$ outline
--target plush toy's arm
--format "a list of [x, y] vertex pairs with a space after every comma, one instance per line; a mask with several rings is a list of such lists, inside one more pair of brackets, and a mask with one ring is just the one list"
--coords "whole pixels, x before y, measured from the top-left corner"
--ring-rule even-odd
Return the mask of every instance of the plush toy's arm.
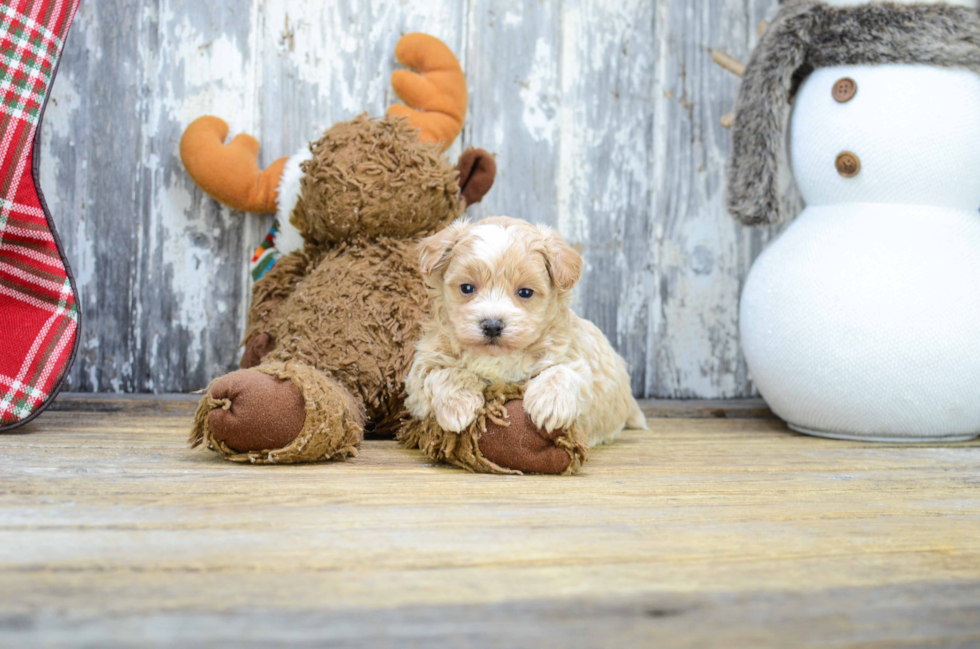
[[275, 344], [270, 332], [270, 323], [276, 316], [280, 306], [305, 276], [314, 261], [304, 250], [298, 250], [279, 258], [267, 274], [253, 284], [252, 302], [249, 309], [246, 332], [241, 344], [246, 348], [241, 364], [243, 368], [252, 367], [258, 364], [263, 356], [274, 348]]

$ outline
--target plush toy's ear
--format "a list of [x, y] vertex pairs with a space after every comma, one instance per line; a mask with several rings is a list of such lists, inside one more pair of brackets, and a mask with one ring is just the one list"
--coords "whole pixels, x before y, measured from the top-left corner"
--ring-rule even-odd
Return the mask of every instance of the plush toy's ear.
[[785, 150], [785, 136], [795, 75], [806, 62], [808, 44], [805, 36], [812, 31], [814, 2], [802, 1], [783, 5], [773, 22], [762, 36], [746, 67], [737, 96], [732, 134], [732, 147], [728, 173], [727, 208], [735, 218], [746, 225], [773, 224], [782, 220], [779, 181], [779, 161]]
[[459, 184], [461, 195], [468, 205], [480, 202], [492, 187], [496, 176], [496, 165], [494, 157], [483, 149], [475, 148], [468, 148], [460, 157], [457, 166], [459, 173]]
[[450, 261], [453, 249], [467, 227], [468, 223], [462, 220], [457, 220], [436, 234], [421, 240], [419, 251], [420, 271], [423, 277], [429, 277], [438, 271], [443, 271]]
[[555, 286], [560, 291], [569, 291], [577, 284], [581, 277], [584, 261], [580, 254], [565, 242], [558, 233], [546, 226], [537, 226], [544, 238], [544, 248], [543, 253], [548, 271]]
[[280, 158], [263, 171], [259, 169], [258, 160], [259, 143], [255, 138], [246, 134], [237, 135], [227, 146], [223, 144], [229, 130], [227, 123], [217, 117], [206, 116], [197, 119], [185, 130], [180, 143], [180, 154], [187, 172], [197, 185], [208, 195], [231, 208], [247, 212], [260, 213], [273, 213], [277, 211], [277, 190], [287, 158]]

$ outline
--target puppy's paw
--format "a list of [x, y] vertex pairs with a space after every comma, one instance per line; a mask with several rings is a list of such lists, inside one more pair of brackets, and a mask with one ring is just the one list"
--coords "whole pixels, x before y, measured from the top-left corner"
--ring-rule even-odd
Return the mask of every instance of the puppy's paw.
[[530, 381], [527, 385], [524, 396], [524, 408], [534, 424], [538, 427], [550, 433], [556, 430], [567, 429], [578, 419], [581, 414], [574, 390], [567, 389], [561, 381], [536, 379]]
[[482, 394], [466, 390], [459, 390], [447, 394], [438, 396], [433, 399], [432, 407], [439, 425], [445, 430], [453, 432], [462, 432], [476, 420], [478, 410], [484, 406], [484, 398]]

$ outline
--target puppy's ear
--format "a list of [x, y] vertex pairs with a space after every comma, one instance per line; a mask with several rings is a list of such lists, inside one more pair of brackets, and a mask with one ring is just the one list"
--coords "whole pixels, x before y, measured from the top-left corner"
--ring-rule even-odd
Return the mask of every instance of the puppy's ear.
[[557, 232], [545, 226], [538, 226], [544, 238], [544, 255], [548, 271], [554, 285], [560, 291], [567, 291], [572, 289], [580, 279], [583, 267], [584, 261], [580, 254], [565, 242]]
[[450, 260], [453, 249], [466, 226], [465, 221], [457, 220], [438, 233], [422, 240], [419, 247], [419, 256], [420, 270], [423, 277], [428, 277], [438, 271], [444, 270]]

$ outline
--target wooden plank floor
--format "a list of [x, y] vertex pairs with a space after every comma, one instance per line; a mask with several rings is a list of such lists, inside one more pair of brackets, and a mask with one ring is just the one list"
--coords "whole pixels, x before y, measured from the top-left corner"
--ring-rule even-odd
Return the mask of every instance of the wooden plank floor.
[[0, 646], [171, 644], [194, 646], [328, 643], [343, 646], [689, 646], [912, 645], [977, 646], [980, 642], [980, 443], [939, 446], [868, 445], [808, 438], [790, 433], [757, 403], [714, 405], [649, 404], [651, 431], [595, 451], [583, 474], [572, 478], [483, 476], [435, 465], [390, 441], [368, 441], [354, 461], [310, 466], [240, 466], [184, 446], [193, 402], [182, 399], [69, 398], [26, 428], [32, 434], [0, 436]]

